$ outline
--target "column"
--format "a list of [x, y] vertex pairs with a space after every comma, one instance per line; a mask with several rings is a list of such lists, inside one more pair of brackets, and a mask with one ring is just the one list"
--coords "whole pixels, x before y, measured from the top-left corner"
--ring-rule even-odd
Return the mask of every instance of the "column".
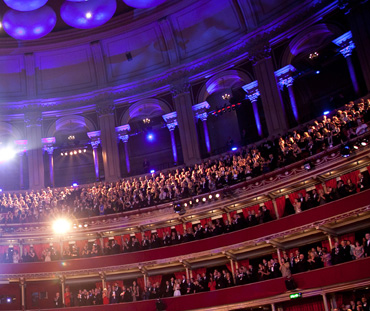
[[98, 147], [101, 142], [100, 138], [101, 134], [101, 132], [99, 131], [95, 131], [93, 132], [88, 132], [87, 134], [90, 139], [90, 143], [92, 147], [93, 151], [93, 156], [95, 173], [95, 177], [96, 181], [100, 181], [99, 161]]
[[106, 287], [106, 276], [104, 272], [99, 272], [99, 275], [101, 279], [102, 285], [102, 286], [103, 291]]
[[265, 48], [262, 52], [258, 52], [252, 57], [254, 73], [258, 82], [258, 89], [260, 93], [268, 130], [269, 136], [284, 134], [288, 128], [284, 106], [279, 89], [278, 90], [277, 82], [275, 77], [274, 68], [269, 48]]
[[130, 173], [130, 162], [128, 148], [128, 141], [129, 137], [128, 133], [130, 130], [130, 125], [128, 124], [117, 127], [116, 128], [116, 132], [118, 136], [118, 139], [122, 141], [124, 144], [125, 159], [127, 175], [128, 174]]
[[276, 71], [275, 72], [275, 76], [277, 80], [280, 87], [281, 91], [283, 91], [285, 86], [287, 87], [289, 94], [290, 103], [293, 114], [296, 121], [299, 122], [299, 116], [298, 109], [297, 107], [293, 89], [293, 83], [294, 81], [293, 74], [296, 70], [295, 66], [289, 65], [288, 65]]
[[177, 119], [177, 113], [175, 112], [173, 112], [162, 116], [164, 120], [166, 123], [167, 127], [170, 132], [171, 138], [171, 143], [173, 155], [174, 164], [176, 165], [178, 161], [176, 143], [174, 129], [175, 131], [176, 126], [178, 126]]
[[54, 148], [53, 144], [55, 144], [55, 137], [51, 137], [47, 138], [42, 138], [42, 143], [44, 144], [44, 148], [42, 149], [48, 153], [49, 161], [49, 174], [51, 188], [55, 186], [54, 179], [54, 169], [53, 154]]
[[262, 129], [257, 103], [258, 98], [260, 95], [260, 93], [258, 89], [258, 81], [254, 81], [242, 87], [243, 89], [247, 94], [246, 98], [251, 101], [257, 129], [258, 133], [259, 136], [262, 137]]
[[17, 149], [20, 151], [18, 152], [19, 158], [19, 162], [20, 184], [20, 189], [24, 189], [24, 178], [23, 167], [24, 155], [26, 151], [27, 140], [16, 140], [15, 143], [17, 145]]
[[369, 18], [370, 2], [366, 1], [359, 1], [341, 0], [341, 8], [346, 10], [351, 30], [353, 37], [353, 41], [356, 47], [358, 57], [367, 89], [367, 92], [370, 92], [370, 56], [369, 52], [370, 48], [370, 20]]
[[26, 309], [25, 300], [25, 278], [21, 277], [19, 280], [19, 283], [21, 291], [21, 306], [22, 310], [25, 310]]
[[115, 131], [114, 105], [112, 101], [107, 100], [97, 103], [97, 112], [99, 119], [101, 135], [102, 155], [103, 160], [105, 181], [108, 182], [114, 182], [120, 179], [120, 169], [118, 148], [116, 132]]
[[208, 154], [211, 154], [211, 147], [210, 142], [208, 129], [207, 122], [208, 115], [207, 111], [210, 107], [209, 103], [206, 100], [205, 102], [197, 104], [192, 107], [193, 111], [195, 114], [196, 118], [201, 120], [202, 121], [205, 139], [205, 142]]
[[271, 200], [273, 204], [274, 209], [276, 217], [277, 220], [278, 218], [279, 220], [280, 216], [278, 212], [277, 206], [275, 198], [271, 198], [273, 199]]
[[62, 304], [64, 307], [65, 303], [65, 277], [62, 275], [59, 276], [61, 284], [61, 290], [62, 288], [61, 292]]
[[353, 87], [354, 90], [357, 96], [359, 93], [359, 87], [354, 67], [352, 61], [352, 57], [351, 57], [353, 49], [355, 48], [355, 44], [352, 40], [352, 35], [351, 31], [349, 31], [331, 42], [335, 44], [340, 48], [340, 52], [345, 58], [347, 62], [347, 66], [349, 71]]
[[41, 112], [35, 112], [31, 113], [25, 113], [25, 121], [28, 145], [28, 149], [27, 153], [28, 159], [29, 181], [29, 189], [40, 189], [44, 187], [44, 171], [43, 152], [41, 138], [42, 140], [42, 116]]
[[275, 305], [273, 302], [271, 305], [271, 311], [276, 311]]
[[181, 81], [171, 86], [171, 90], [177, 114], [177, 119], [179, 128], [181, 144], [182, 146], [183, 158], [186, 165], [192, 165], [200, 161], [200, 155], [198, 139], [192, 108], [192, 98], [190, 92], [190, 84], [186, 81]]
[[330, 311], [326, 295], [324, 292], [322, 295], [323, 300], [324, 308], [325, 311]]
[[281, 258], [280, 249], [278, 248], [276, 249], [278, 258], [279, 264], [281, 263]]

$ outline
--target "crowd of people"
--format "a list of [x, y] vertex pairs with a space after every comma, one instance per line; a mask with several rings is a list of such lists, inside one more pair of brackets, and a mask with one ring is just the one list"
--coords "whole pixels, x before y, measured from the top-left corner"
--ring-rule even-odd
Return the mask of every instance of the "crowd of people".
[[[202, 225], [201, 223], [188, 227], [182, 235], [175, 229], [164, 232], [163, 237], [159, 237], [158, 233], [144, 234], [140, 242], [137, 236], [124, 236], [119, 244], [115, 239], [110, 240], [101, 246], [99, 241], [86, 243], [80, 250], [74, 243], [65, 248], [62, 253], [52, 246], [44, 249], [41, 254], [37, 255], [33, 246], [24, 249], [22, 257], [17, 249], [9, 248], [0, 258], [0, 262], [10, 263], [63, 260], [79, 258], [84, 258], [125, 253], [134, 252], [179, 244], [216, 236], [251, 227], [274, 220], [269, 210], [264, 205], [259, 207], [257, 213], [254, 209], [248, 210], [247, 215], [235, 213], [232, 217], [231, 221], [221, 218], [211, 220]], [[336, 188], [326, 187], [325, 192], [323, 189], [306, 192], [305, 197], [300, 192], [292, 205], [290, 200], [286, 199], [285, 214], [291, 214], [298, 213], [312, 208], [356, 193], [357, 190], [362, 191], [370, 188], [370, 184], [368, 176], [359, 172], [357, 185], [351, 184], [350, 178], [346, 184], [341, 180], [338, 180]], [[336, 262], [334, 255], [331, 261]]]
[[142, 208], [170, 201], [174, 201], [184, 198], [194, 196], [235, 184], [271, 171], [340, 144], [344, 144], [349, 140], [365, 133], [368, 129], [367, 124], [370, 120], [370, 99], [356, 103], [351, 102], [342, 110], [333, 111], [330, 115], [323, 117], [309, 125], [276, 138], [262, 141], [259, 146], [247, 147], [241, 147], [238, 151], [221, 156], [217, 159], [209, 159], [192, 167], [186, 167], [167, 172], [159, 172], [135, 178], [128, 178], [109, 184], [105, 182], [82, 188], [77, 187], [48, 189], [41, 191], [31, 191], [23, 193], [3, 193], [0, 197], [0, 223], [6, 224], [48, 221], [61, 215], [76, 218], [104, 215]]
[[336, 308], [332, 310], [335, 311], [370, 311], [370, 306], [366, 297], [364, 296], [357, 300], [352, 300], [348, 303], [350, 304], [342, 304], [340, 308]]
[[[306, 254], [302, 253], [298, 249], [289, 253], [283, 251], [279, 262], [278, 255], [276, 258], [264, 259], [257, 264], [239, 265], [234, 274], [226, 268], [222, 269], [217, 268], [210, 272], [197, 273], [195, 277], [187, 279], [185, 274], [181, 274], [177, 279], [174, 275], [168, 275], [159, 281], [151, 283], [148, 279], [146, 286], [140, 287], [136, 279], [129, 284], [119, 286], [117, 281], [113, 285], [108, 284], [106, 288], [102, 288], [98, 285], [90, 289], [80, 289], [76, 292], [72, 293], [67, 289], [65, 295], [65, 302], [66, 306], [81, 306], [103, 304], [110, 304], [180, 296], [232, 287], [282, 277], [288, 280], [292, 280], [292, 274], [300, 273], [350, 261], [370, 256], [370, 233], [366, 233], [362, 243], [356, 241], [354, 246], [349, 240], [344, 239], [339, 242], [336, 242], [332, 250], [328, 250], [324, 247], [319, 246], [311, 248]], [[60, 299], [60, 294], [57, 294], [53, 301]], [[60, 306], [60, 301], [56, 303]], [[365, 308], [360, 310], [369, 310]]]

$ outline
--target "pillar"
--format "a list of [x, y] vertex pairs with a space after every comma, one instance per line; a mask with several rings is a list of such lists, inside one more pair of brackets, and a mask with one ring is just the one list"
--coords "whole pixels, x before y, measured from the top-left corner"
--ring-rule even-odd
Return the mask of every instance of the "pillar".
[[276, 217], [277, 220], [278, 218], [279, 220], [280, 216], [278, 212], [276, 200], [274, 198], [270, 201], [272, 201]]
[[124, 144], [125, 160], [126, 166], [126, 170], [129, 175], [130, 171], [130, 162], [128, 148], [128, 141], [129, 137], [128, 133], [130, 130], [130, 126], [131, 125], [127, 124], [117, 127], [116, 128], [116, 132], [118, 136], [118, 138], [120, 141], [121, 139]]
[[24, 189], [24, 171], [23, 167], [24, 155], [26, 152], [26, 150], [27, 140], [16, 140], [15, 143], [17, 145], [17, 149], [20, 151], [18, 152], [19, 158], [19, 165], [20, 183], [20, 189]]
[[279, 264], [281, 263], [281, 258], [280, 249], [278, 248], [276, 249], [278, 258]]
[[61, 291], [62, 304], [64, 307], [65, 303], [65, 277], [61, 275], [60, 278], [61, 286], [62, 290]]
[[330, 311], [327, 298], [325, 293], [323, 293], [322, 296], [323, 300], [324, 308], [325, 311]]
[[287, 87], [289, 95], [290, 103], [291, 108], [295, 119], [298, 123], [299, 121], [299, 116], [298, 109], [296, 104], [296, 100], [294, 95], [293, 86], [294, 79], [293, 77], [293, 73], [297, 70], [292, 65], [288, 65], [276, 71], [275, 72], [275, 76], [277, 80], [281, 90], [282, 92], [284, 89], [284, 87]]
[[233, 278], [234, 284], [236, 284], [235, 270], [234, 265], [234, 260], [231, 258], [229, 258], [231, 269], [232, 276]]
[[370, 92], [370, 56], [369, 52], [370, 48], [370, 21], [368, 13], [370, 9], [370, 3], [367, 1], [359, 1], [341, 0], [341, 8], [346, 10], [349, 22], [350, 27], [353, 37], [353, 41], [356, 47], [358, 57], [367, 89], [367, 92]]
[[98, 147], [101, 142], [100, 138], [101, 132], [99, 131], [95, 131], [93, 132], [88, 132], [87, 134], [90, 139], [90, 143], [92, 147], [93, 151], [94, 168], [95, 172], [95, 179], [96, 181], [100, 181], [99, 159], [98, 148]]
[[208, 115], [207, 111], [210, 107], [209, 103], [207, 101], [203, 102], [193, 106], [192, 109], [194, 111], [195, 115], [196, 118], [201, 120], [202, 121], [204, 134], [206, 147], [208, 155], [209, 154], [211, 154], [211, 147], [210, 142], [208, 129], [207, 122]]
[[105, 181], [108, 182], [114, 182], [120, 179], [120, 169], [118, 148], [117, 139], [115, 128], [114, 107], [113, 102], [108, 100], [108, 101], [99, 102], [97, 105], [97, 112], [99, 120], [101, 135], [102, 156], [103, 160]]
[[327, 234], [329, 244], [330, 250], [327, 251], [331, 251], [333, 247], [332, 239], [329, 233], [328, 236]]
[[26, 309], [25, 300], [25, 278], [21, 277], [19, 280], [19, 283], [21, 291], [21, 306], [22, 310], [25, 310]]
[[50, 183], [51, 187], [54, 187], [54, 169], [53, 154], [54, 148], [53, 144], [55, 143], [55, 137], [51, 137], [47, 138], [42, 138], [42, 142], [44, 145], [44, 152], [45, 150], [48, 154], [49, 170], [49, 175]]
[[242, 87], [247, 94], [246, 98], [250, 100], [252, 104], [253, 111], [258, 134], [261, 138], [262, 136], [262, 129], [257, 103], [258, 98], [260, 95], [260, 93], [258, 89], [258, 81], [254, 81]]
[[28, 159], [29, 181], [29, 189], [40, 189], [44, 187], [44, 164], [43, 160], [42, 137], [42, 116], [41, 112], [25, 113], [26, 136], [27, 134], [28, 149], [27, 153]]
[[175, 131], [176, 126], [178, 126], [177, 119], [177, 113], [175, 112], [173, 112], [162, 116], [164, 120], [166, 123], [168, 130], [170, 131], [171, 141], [172, 150], [174, 163], [176, 165], [178, 161], [176, 143], [174, 129]]
[[355, 44], [352, 40], [352, 35], [351, 31], [349, 31], [331, 42], [335, 44], [340, 47], [340, 53], [345, 57], [350, 76], [354, 91], [355, 91], [356, 95], [360, 94], [359, 93], [359, 87], [354, 67], [352, 61], [352, 57], [351, 57], [353, 49], [355, 48]]
[[106, 276], [104, 272], [99, 272], [99, 275], [101, 279], [102, 285], [102, 286], [103, 291], [106, 287]]
[[171, 90], [177, 114], [177, 118], [184, 161], [186, 165], [192, 165], [200, 161], [200, 153], [197, 132], [192, 109], [192, 98], [190, 92], [190, 84], [185, 81], [181, 81], [171, 86]]
[[273, 302], [271, 305], [271, 311], [276, 311], [275, 305]]
[[264, 51], [255, 53], [252, 57], [253, 65], [253, 69], [258, 82], [258, 89], [260, 93], [268, 130], [269, 136], [277, 135], [285, 133], [288, 128], [284, 106], [275, 76], [273, 62], [270, 53], [270, 51], [267, 47]]

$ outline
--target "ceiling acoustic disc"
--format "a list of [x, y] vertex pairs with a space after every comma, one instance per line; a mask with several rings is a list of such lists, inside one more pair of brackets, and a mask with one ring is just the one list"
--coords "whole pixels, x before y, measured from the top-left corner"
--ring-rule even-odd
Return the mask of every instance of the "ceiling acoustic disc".
[[45, 5], [48, 1], [49, 0], [4, 0], [5, 4], [12, 9], [19, 11], [31, 11], [36, 10], [40, 8]]
[[154, 7], [166, 2], [166, 0], [123, 0], [123, 2], [132, 7], [142, 9]]
[[23, 40], [31, 40], [38, 39], [46, 35], [52, 31], [56, 23], [57, 17], [53, 9], [48, 6], [44, 6], [36, 10], [26, 12], [22, 12], [11, 9], [6, 12], [3, 18], [3, 27], [6, 33], [12, 37], [16, 39]]
[[61, 16], [65, 23], [75, 28], [84, 29], [88, 29], [100, 26], [102, 25], [112, 18], [116, 10], [117, 5], [116, 0], [100, 0], [78, 1], [72, 0], [74, 1], [66, 0], [62, 5], [60, 10]]

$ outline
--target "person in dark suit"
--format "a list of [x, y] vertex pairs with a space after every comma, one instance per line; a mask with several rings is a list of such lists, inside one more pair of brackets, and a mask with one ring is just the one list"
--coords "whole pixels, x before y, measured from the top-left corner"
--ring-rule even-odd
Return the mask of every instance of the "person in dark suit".
[[300, 254], [298, 260], [297, 258], [295, 264], [296, 272], [299, 273], [307, 271], [308, 267], [307, 266], [307, 262], [303, 254]]
[[166, 281], [166, 283], [163, 290], [164, 297], [172, 297], [174, 293], [173, 286], [172, 287], [169, 281]]
[[366, 233], [365, 235], [365, 239], [363, 247], [364, 247], [364, 256], [366, 257], [370, 257], [370, 233]]
[[111, 253], [113, 254], [117, 254], [121, 253], [121, 246], [118, 244], [117, 244], [115, 240], [112, 240]]
[[340, 245], [339, 256], [340, 262], [346, 262], [351, 260], [352, 259], [351, 252], [351, 248], [349, 244], [348, 246], [345, 240], [342, 240]]
[[54, 298], [53, 303], [55, 308], [61, 308], [63, 307], [62, 300], [62, 299], [59, 292], [57, 292], [55, 297]]

